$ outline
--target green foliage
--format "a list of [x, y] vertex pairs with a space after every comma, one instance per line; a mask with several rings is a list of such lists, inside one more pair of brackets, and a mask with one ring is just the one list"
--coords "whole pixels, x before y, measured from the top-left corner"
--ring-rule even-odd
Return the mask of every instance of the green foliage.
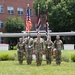
[[65, 62], [69, 62], [69, 58], [67, 56], [63, 56], [62, 55], [61, 60]]
[[75, 53], [71, 55], [71, 59], [74, 63], [75, 62]]
[[[9, 33], [20, 33], [24, 30], [25, 26], [24, 20], [22, 20], [22, 18], [17, 16], [15, 17], [8, 17], [6, 23], [5, 27], [5, 31]], [[13, 38], [8, 38], [8, 41], [9, 45], [13, 44], [13, 45], [17, 44], [17, 42], [18, 38], [12, 37]]]
[[8, 17], [7, 19], [5, 28], [6, 32], [11, 33], [18, 33], [23, 31], [25, 26], [24, 22], [20, 17], [16, 16], [17, 17]]
[[17, 58], [17, 54], [15, 53], [18, 53], [14, 50], [12, 51], [0, 51], [0, 61], [13, 60], [15, 60]]
[[13, 49], [16, 50], [17, 50], [17, 44], [16, 47], [15, 45]]
[[4, 54], [0, 55], [0, 59], [1, 61], [4, 60], [2, 61], [6, 60], [5, 61], [8, 60], [9, 60], [9, 55], [7, 54]]
[[48, 15], [49, 19], [48, 17], [49, 22], [49, 26], [52, 31], [56, 31], [57, 32], [58, 31], [59, 32], [63, 31], [61, 32], [66, 31], [75, 31], [75, 0], [35, 0], [34, 3], [33, 7], [34, 7], [36, 14], [37, 12], [37, 6], [38, 2], [40, 5], [41, 15], [44, 15], [46, 10], [46, 7], [44, 6], [48, 5], [48, 10], [49, 14], [48, 12], [49, 17]]
[[39, 3], [41, 10], [40, 8], [40, 13], [43, 14], [44, 14], [45, 11], [43, 10], [45, 7], [45, 1], [47, 0], [35, 0], [33, 6], [36, 12], [36, 16], [38, 12], [38, 5]]
[[12, 60], [15, 60], [15, 56], [13, 55], [5, 54], [1, 54], [0, 57], [0, 61]]

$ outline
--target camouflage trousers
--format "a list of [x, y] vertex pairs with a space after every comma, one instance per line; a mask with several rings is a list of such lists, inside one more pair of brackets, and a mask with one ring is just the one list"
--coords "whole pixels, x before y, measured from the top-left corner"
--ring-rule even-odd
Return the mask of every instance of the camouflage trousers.
[[27, 64], [31, 64], [32, 62], [32, 50], [31, 49], [27, 49], [26, 54], [26, 60]]
[[47, 64], [51, 64], [51, 57], [52, 53], [51, 49], [47, 49], [46, 52], [46, 60]]
[[22, 64], [23, 62], [23, 52], [18, 51], [17, 54], [18, 52], [18, 58], [19, 64]]
[[56, 64], [59, 65], [61, 64], [61, 50], [56, 50], [55, 52]]
[[37, 52], [36, 55], [36, 60], [37, 66], [41, 66], [42, 60], [42, 52]]

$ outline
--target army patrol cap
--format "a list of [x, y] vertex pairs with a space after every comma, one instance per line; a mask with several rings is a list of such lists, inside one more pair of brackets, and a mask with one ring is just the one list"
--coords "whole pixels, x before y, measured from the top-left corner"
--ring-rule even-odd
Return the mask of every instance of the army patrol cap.
[[37, 36], [40, 36], [40, 32], [38, 32]]
[[24, 38], [19, 38], [19, 40], [22, 40]]
[[60, 36], [58, 35], [55, 36], [57, 37], [55, 38], [60, 39]]

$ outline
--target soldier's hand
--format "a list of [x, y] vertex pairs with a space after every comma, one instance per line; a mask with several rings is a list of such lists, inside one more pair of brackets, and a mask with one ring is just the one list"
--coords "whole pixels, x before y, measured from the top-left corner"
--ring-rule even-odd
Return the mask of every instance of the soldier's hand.
[[18, 51], [19, 51], [18, 47], [17, 50]]
[[25, 55], [25, 52], [24, 53]]
[[54, 48], [54, 51], [56, 51], [56, 48]]

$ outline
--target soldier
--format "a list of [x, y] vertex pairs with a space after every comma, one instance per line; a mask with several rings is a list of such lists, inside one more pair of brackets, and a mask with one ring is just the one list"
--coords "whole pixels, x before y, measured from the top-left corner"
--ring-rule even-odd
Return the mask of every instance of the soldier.
[[17, 48], [18, 52], [17, 50], [18, 56], [19, 65], [20, 64], [24, 63], [23, 62], [23, 58], [24, 52], [23, 54], [24, 50], [24, 46], [23, 39], [21, 38], [19, 38], [19, 41], [17, 45]]
[[41, 37], [39, 33], [39, 31], [37, 37], [34, 41], [34, 50], [36, 50], [36, 60], [37, 66], [40, 66], [42, 62], [42, 51], [44, 48], [44, 41]]
[[61, 63], [61, 51], [63, 48], [63, 43], [60, 39], [60, 36], [58, 35], [57, 34], [56, 39], [54, 42], [55, 53], [56, 63], [58, 65], [62, 64]]
[[26, 60], [28, 65], [32, 63], [32, 58], [33, 46], [33, 39], [32, 37], [31, 39], [29, 34], [28, 36], [25, 40], [24, 47], [25, 47], [26, 55]]
[[46, 50], [45, 48], [46, 52], [46, 58], [47, 64], [51, 64], [51, 58], [53, 46], [53, 41], [52, 43], [51, 39], [49, 35], [47, 38], [47, 41], [45, 42]]

